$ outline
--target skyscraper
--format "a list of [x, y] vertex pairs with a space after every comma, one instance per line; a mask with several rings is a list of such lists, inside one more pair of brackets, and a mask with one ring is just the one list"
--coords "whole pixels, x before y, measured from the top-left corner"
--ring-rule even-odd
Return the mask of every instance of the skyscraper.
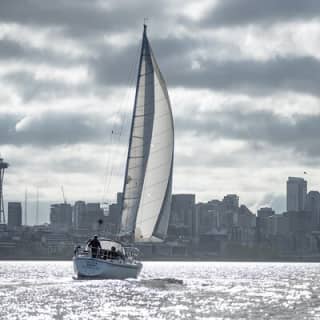
[[306, 207], [305, 209], [311, 213], [312, 222], [313, 230], [319, 230], [320, 224], [320, 193], [317, 191], [310, 191], [307, 196], [306, 203]]
[[76, 230], [89, 228], [88, 227], [88, 221], [86, 207], [86, 203], [83, 201], [76, 201], [73, 207], [73, 225]]
[[176, 237], [182, 236], [190, 238], [194, 235], [195, 203], [195, 194], [172, 194], [171, 210], [171, 214], [169, 223], [168, 234], [169, 236]]
[[70, 204], [64, 203], [60, 203], [62, 204], [52, 204], [50, 208], [50, 224], [52, 228], [58, 231], [65, 231], [71, 229], [72, 225], [72, 208]]
[[296, 177], [289, 177], [287, 181], [287, 211], [300, 211], [305, 209], [306, 200], [307, 188], [307, 181], [302, 178]]
[[225, 209], [238, 209], [239, 207], [239, 196], [235, 194], [229, 194], [225, 196], [224, 197], [222, 201], [223, 205], [224, 205]]

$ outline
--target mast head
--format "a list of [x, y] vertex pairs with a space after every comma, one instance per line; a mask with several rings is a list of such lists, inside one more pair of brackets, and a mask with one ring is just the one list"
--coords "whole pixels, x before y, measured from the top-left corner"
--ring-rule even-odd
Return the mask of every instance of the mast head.
[[144, 31], [143, 29], [144, 34], [146, 34], [147, 28], [147, 22], [148, 18], [144, 18], [144, 25], [143, 23]]

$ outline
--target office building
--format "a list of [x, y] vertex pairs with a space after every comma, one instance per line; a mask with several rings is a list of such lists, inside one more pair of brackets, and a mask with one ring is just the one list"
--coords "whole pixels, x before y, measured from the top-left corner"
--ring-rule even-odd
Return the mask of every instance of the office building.
[[172, 194], [171, 208], [171, 212], [168, 230], [168, 237], [179, 238], [187, 238], [191, 239], [195, 233], [194, 223], [195, 215], [195, 194]]
[[257, 212], [257, 217], [260, 218], [269, 218], [267, 217], [271, 216], [275, 214], [275, 212], [272, 208], [268, 207], [262, 207], [264, 208], [260, 208]]
[[311, 214], [311, 219], [313, 230], [320, 230], [320, 193], [317, 191], [311, 191], [307, 194], [306, 205], [306, 211], [310, 212]]
[[123, 193], [119, 192], [117, 194], [117, 202], [109, 205], [108, 215], [107, 219], [110, 233], [116, 234], [119, 231], [121, 218], [121, 212], [123, 196]]
[[70, 204], [64, 203], [60, 203], [62, 204], [52, 204], [50, 208], [50, 224], [52, 228], [53, 229], [57, 231], [66, 231], [71, 229], [72, 225], [72, 207]]
[[76, 201], [73, 207], [73, 226], [76, 230], [87, 229], [88, 227], [88, 221], [86, 207], [86, 203], [83, 201]]
[[307, 181], [302, 178], [294, 177], [289, 177], [287, 181], [287, 211], [295, 211], [293, 212], [301, 211], [305, 209], [307, 190]]
[[222, 203], [225, 209], [238, 209], [239, 207], [239, 196], [235, 194], [229, 194], [223, 197]]
[[104, 224], [104, 215], [103, 210], [100, 205], [100, 203], [87, 203], [86, 208], [88, 221], [88, 225], [91, 230], [98, 231], [104, 227], [105, 226], [101, 226]]

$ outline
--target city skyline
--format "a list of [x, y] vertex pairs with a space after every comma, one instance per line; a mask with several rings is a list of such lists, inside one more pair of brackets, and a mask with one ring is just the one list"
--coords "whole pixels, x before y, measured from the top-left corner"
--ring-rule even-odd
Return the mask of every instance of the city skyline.
[[0, 154], [10, 165], [5, 176], [4, 198], [8, 201], [23, 201], [25, 188], [35, 195], [38, 188], [41, 201], [62, 200], [60, 187], [64, 186], [68, 202], [77, 200], [98, 201], [112, 197], [122, 188], [130, 119], [133, 105], [135, 53], [137, 53], [144, 15], [148, 17], [150, 39], [167, 80], [176, 127], [175, 158], [173, 180], [173, 193], [195, 193], [198, 201], [205, 201], [235, 192], [252, 211], [264, 206], [270, 206], [280, 212], [285, 210], [285, 181], [288, 176], [302, 176], [306, 170], [309, 190], [320, 190], [319, 149], [319, 94], [317, 90], [320, 42], [317, 36], [320, 30], [318, 17], [320, 6], [311, 1], [304, 1], [302, 9], [299, 1], [283, 1], [278, 11], [272, 9], [278, 2], [274, 0], [258, 5], [256, 1], [243, 0], [236, 2], [220, 1], [196, 3], [192, 1], [129, 2], [119, 5], [114, 0], [107, 3], [70, 1], [68, 4], [30, 1], [24, 9], [16, 3], [4, 0], [0, 5], [0, 37], [3, 49], [0, 54], [1, 71], [0, 82], [3, 89], [0, 95]]
[[[62, 187], [61, 199], [56, 201], [48, 201], [46, 202], [40, 201], [29, 200], [29, 195], [27, 194], [24, 202], [17, 202], [22, 204], [23, 211], [23, 216], [22, 221], [24, 225], [36, 225], [50, 222], [50, 215], [51, 207], [57, 205], [66, 204], [73, 207], [77, 202], [82, 202], [95, 205], [98, 204], [105, 207], [118, 203], [122, 193], [118, 191], [113, 198], [108, 199], [104, 202], [89, 201], [85, 198], [72, 201], [67, 201]], [[286, 209], [277, 210], [277, 207], [262, 206], [253, 211], [249, 208], [254, 215], [258, 216], [259, 210], [270, 209], [275, 214], [279, 216], [286, 212], [304, 211], [311, 204], [307, 202], [308, 197], [315, 198], [315, 202], [320, 196], [319, 190], [312, 190], [308, 189], [308, 181], [301, 177], [295, 177], [289, 176], [286, 181], [286, 192], [284, 196], [286, 201]], [[197, 200], [197, 195], [194, 193], [173, 193], [172, 197], [188, 195], [194, 197], [195, 204], [203, 204], [216, 201], [224, 201], [224, 199], [236, 197], [237, 199], [237, 206], [242, 205], [249, 207], [239, 198], [238, 194], [233, 194], [229, 193], [220, 198], [211, 198], [205, 201]], [[6, 220], [8, 220], [8, 210], [7, 210], [9, 203], [17, 203], [14, 201], [5, 201], [5, 208]], [[27, 216], [26, 218], [25, 207], [27, 203]], [[36, 198], [38, 195], [37, 191]]]

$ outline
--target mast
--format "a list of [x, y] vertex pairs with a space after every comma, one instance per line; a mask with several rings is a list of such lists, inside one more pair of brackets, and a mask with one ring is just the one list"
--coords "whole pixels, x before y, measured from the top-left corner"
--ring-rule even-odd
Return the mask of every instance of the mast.
[[39, 225], [39, 188], [37, 188], [36, 197], [36, 222], [35, 220], [36, 225]]
[[[121, 206], [120, 215], [121, 221], [121, 225], [123, 225], [122, 219], [123, 220], [124, 219], [123, 214], [125, 203], [125, 199], [128, 180], [129, 163], [130, 153], [132, 146], [132, 141], [134, 125], [135, 116], [137, 108], [138, 90], [140, 75], [141, 68], [143, 56], [143, 47], [144, 49], [146, 34], [147, 26], [144, 22], [143, 27], [143, 34], [142, 38], [140, 54], [139, 61], [137, 78], [136, 82], [136, 86], [133, 113], [131, 123], [129, 139], [129, 143], [126, 161], [126, 164], [124, 180], [123, 186]], [[123, 235], [128, 236], [132, 241], [133, 239], [133, 229], [129, 234], [125, 235], [121, 227], [120, 228], [119, 232], [121, 237], [121, 235]]]
[[25, 198], [24, 213], [24, 224], [27, 225], [27, 216], [28, 202], [28, 198], [27, 187], [25, 190]]

